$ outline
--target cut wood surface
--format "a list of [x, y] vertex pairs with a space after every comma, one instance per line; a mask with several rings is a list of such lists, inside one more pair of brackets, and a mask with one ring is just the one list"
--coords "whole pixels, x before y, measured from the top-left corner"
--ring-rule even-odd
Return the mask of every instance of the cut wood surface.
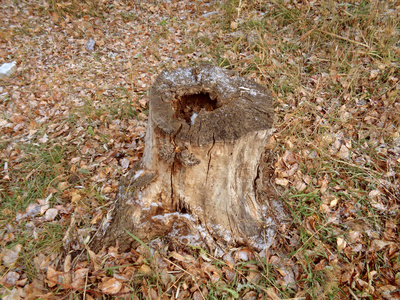
[[223, 249], [229, 246], [247, 245], [256, 249], [267, 248], [271, 243], [275, 232], [274, 227], [283, 214], [282, 208], [272, 195], [268, 196], [263, 187], [263, 175], [265, 147], [272, 130], [273, 118], [273, 103], [269, 91], [264, 87], [254, 82], [238, 76], [233, 72], [208, 65], [202, 65], [195, 67], [163, 71], [156, 79], [150, 91], [150, 110], [143, 158], [125, 178], [122, 182], [110, 225], [102, 238], [101, 245], [109, 245], [118, 241], [119, 246], [124, 249], [131, 247], [131, 242], [136, 242], [127, 231], [144, 241], [148, 240], [156, 236], [167, 236], [183, 243]]

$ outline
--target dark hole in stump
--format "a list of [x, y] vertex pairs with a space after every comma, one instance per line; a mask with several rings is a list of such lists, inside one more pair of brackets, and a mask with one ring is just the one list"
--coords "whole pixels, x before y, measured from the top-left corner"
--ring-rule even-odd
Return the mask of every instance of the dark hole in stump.
[[208, 93], [204, 92], [201, 92], [196, 94], [190, 94], [179, 97], [173, 102], [173, 106], [175, 110], [175, 118], [181, 119], [185, 119], [186, 123], [192, 126], [195, 118], [199, 112], [203, 110], [208, 111], [212, 111], [220, 107], [217, 102], [217, 99], [212, 99]]

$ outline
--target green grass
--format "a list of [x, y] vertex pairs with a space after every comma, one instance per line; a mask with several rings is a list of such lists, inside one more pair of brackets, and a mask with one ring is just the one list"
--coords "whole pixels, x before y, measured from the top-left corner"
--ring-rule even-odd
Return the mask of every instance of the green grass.
[[[21, 259], [28, 270], [28, 274], [33, 278], [34, 271], [32, 267], [33, 259], [36, 255], [48, 247], [59, 249], [63, 233], [64, 227], [59, 224], [55, 223], [32, 224], [29, 220], [30, 218], [15, 223], [15, 217], [20, 213], [24, 213], [29, 205], [35, 203], [39, 199], [44, 199], [49, 196], [49, 189], [54, 189], [63, 177], [67, 167], [64, 157], [66, 150], [57, 145], [53, 145], [49, 146], [43, 145], [28, 144], [19, 146], [23, 154], [17, 164], [10, 166], [12, 173], [12, 180], [3, 184], [0, 193], [1, 198], [0, 209], [4, 214], [0, 221], [0, 227], [5, 228], [9, 223], [13, 228], [15, 225], [15, 241], [7, 246], [9, 248], [16, 244], [23, 245]], [[57, 203], [58, 193], [54, 193], [49, 199], [49, 203], [50, 207]], [[32, 244], [32, 238], [36, 241]]]
[[[190, 29], [177, 17], [166, 18], [156, 24], [148, 43], [137, 50], [132, 66], [122, 71], [130, 74], [130, 86], [115, 85], [106, 90], [98, 90], [95, 84], [91, 89], [92, 93], [79, 98], [83, 105], [72, 107], [63, 122], [80, 134], [65, 142], [64, 136], [49, 139], [46, 143], [39, 142], [51, 124], [37, 123], [38, 131], [30, 141], [0, 141], [0, 151], [8, 154], [0, 160], [0, 236], [8, 239], [0, 245], [9, 249], [20, 243], [22, 250], [15, 267], [20, 267], [30, 281], [39, 277], [35, 261], [40, 254], [61, 253], [62, 241], [70, 221], [69, 214], [76, 209], [79, 229], [90, 229], [93, 211], [107, 214], [112, 198], [102, 191], [111, 176], [113, 180], [124, 173], [116, 167], [118, 155], [125, 155], [125, 150], [118, 149], [111, 155], [107, 147], [118, 147], [131, 141], [120, 137], [130, 132], [109, 129], [114, 120], [134, 120], [141, 122], [149, 110], [138, 105], [137, 100], [149, 97], [136, 83], [137, 73], [157, 74], [163, 67], [171, 67], [170, 62], [162, 60], [158, 48], [173, 36], [173, 30], [178, 28], [188, 36], [176, 49], [184, 63], [191, 65], [203, 60], [210, 60], [215, 64], [256, 80], [270, 89], [275, 100], [275, 152], [278, 162], [289, 150], [296, 158], [296, 162], [286, 162], [286, 171], [298, 164], [294, 173], [286, 177], [289, 182], [279, 195], [289, 210], [290, 225], [277, 236], [277, 243], [270, 251], [268, 258], [256, 257], [248, 262], [238, 261], [233, 267], [202, 249], [184, 250], [194, 258], [192, 265], [205, 269], [205, 257], [212, 261], [207, 274], [197, 274], [179, 261], [170, 257], [165, 249], [141, 261], [127, 264], [108, 257], [103, 260], [102, 271], [110, 277], [124, 272], [126, 266], [137, 268], [127, 284], [134, 299], [148, 299], [151, 291], [170, 298], [179, 292], [189, 298], [197, 291], [206, 299], [239, 299], [254, 292], [260, 298], [267, 298], [271, 287], [283, 298], [328, 299], [375, 298], [381, 296], [376, 290], [399, 277], [399, 273], [392, 273], [388, 264], [400, 263], [399, 250], [385, 248], [372, 252], [368, 250], [374, 240], [391, 240], [398, 244], [399, 223], [398, 216], [398, 175], [390, 176], [390, 171], [400, 175], [400, 168], [396, 154], [399, 143], [399, 97], [398, 80], [400, 76], [400, 18], [396, 14], [396, 1], [320, 1], [308, 6], [305, 1], [226, 1], [213, 8], [219, 14], [208, 17], [214, 32], [209, 32], [195, 23]], [[75, 20], [95, 18], [106, 20], [107, 14], [116, 9], [112, 3], [89, 1], [61, 1], [49, 0], [47, 8], [40, 9], [47, 14], [55, 13], [60, 17], [55, 23], [60, 24], [68, 19]], [[82, 73], [103, 78], [106, 70], [101, 51], [89, 54], [77, 73], [69, 70], [61, 84], [73, 92], [87, 83], [87, 78], [75, 85]], [[28, 206], [50, 196], [49, 206], [64, 205], [72, 210], [52, 221], [43, 221], [43, 215], [16, 221], [16, 216], [24, 213]], [[22, 26], [10, 32], [10, 36], [27, 37], [44, 34], [43, 30], [35, 31], [23, 22]], [[123, 22], [140, 22], [140, 15], [133, 14], [128, 5], [125, 9], [118, 6], [118, 15]], [[372, 204], [369, 193], [374, 190], [381, 190], [380, 202], [392, 212], [383, 211]], [[362, 251], [353, 251], [349, 231], [360, 231]], [[167, 258], [169, 280], [165, 280], [158, 265], [157, 255]], [[368, 282], [371, 270], [376, 272], [372, 281], [375, 295], [354, 281], [358, 279]], [[160, 65], [149, 65], [137, 72], [138, 65], [153, 55]], [[287, 284], [283, 275], [287, 266], [292, 269], [295, 286]], [[349, 158], [338, 156], [339, 145], [349, 145]], [[78, 191], [83, 196], [76, 204], [71, 204], [70, 190]], [[254, 265], [261, 276], [253, 282], [248, 277]], [[8, 95], [1, 105], [9, 108], [15, 100]], [[298, 190], [295, 183], [310, 179], [303, 190]], [[338, 238], [343, 238], [348, 245], [345, 251], [338, 246]], [[30, 55], [27, 48], [20, 49], [21, 60]], [[139, 271], [143, 263], [151, 268], [150, 274]], [[340, 280], [351, 271], [352, 284]], [[97, 183], [94, 178], [100, 171], [107, 175]], [[84, 39], [87, 34], [79, 29], [74, 37]], [[96, 149], [95, 154], [81, 152], [83, 147]], [[235, 276], [229, 281], [226, 271], [230, 267]], [[71, 163], [71, 158], [81, 157], [82, 163]], [[2, 179], [6, 172], [6, 162], [11, 179]], [[67, 181], [67, 189], [59, 190], [59, 184]], [[8, 121], [11, 116], [4, 112], [0, 117]], [[201, 59], [190, 56], [195, 52], [201, 52]], [[41, 75], [38, 84], [46, 83], [45, 75]], [[10, 271], [1, 267], [0, 277]], [[72, 291], [75, 297], [82, 295], [82, 291]], [[120, 174], [110, 176], [110, 168]], [[36, 120], [33, 109], [29, 120]], [[230, 26], [237, 21], [237, 30]], [[144, 243], [145, 251], [151, 251]]]
[[23, 210], [37, 199], [47, 197], [47, 193], [50, 187], [56, 187], [59, 181], [62, 177], [66, 167], [66, 163], [63, 158], [66, 150], [57, 145], [48, 146], [44, 145], [35, 145], [29, 144], [24, 146], [22, 150], [24, 154], [19, 162], [13, 166], [13, 173], [17, 180], [14, 180], [4, 186], [2, 196], [3, 200], [1, 204], [1, 209], [7, 208], [11, 210], [15, 213], [19, 211]]

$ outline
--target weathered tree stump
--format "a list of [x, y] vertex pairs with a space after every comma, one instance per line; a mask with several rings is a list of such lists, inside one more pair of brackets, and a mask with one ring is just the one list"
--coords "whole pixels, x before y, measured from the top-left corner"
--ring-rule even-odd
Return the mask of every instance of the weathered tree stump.
[[170, 71], [165, 70], [156, 79], [150, 91], [149, 118], [145, 141], [144, 155], [140, 163], [135, 166], [121, 184], [110, 225], [100, 237], [94, 247], [98, 249], [102, 246], [114, 244], [117, 240], [121, 249], [128, 249], [134, 241], [126, 230], [145, 242], [156, 236], [168, 236], [184, 243], [214, 247], [245, 245], [258, 249], [266, 247], [270, 244], [274, 230], [272, 225], [276, 225], [276, 218], [271, 217], [270, 207], [262, 195], [262, 178], [260, 166], [265, 147], [270, 135], [273, 121], [273, 108], [272, 97], [266, 88], [256, 83], [237, 76], [232, 72], [208, 65], [201, 65], [193, 68], [182, 68]]

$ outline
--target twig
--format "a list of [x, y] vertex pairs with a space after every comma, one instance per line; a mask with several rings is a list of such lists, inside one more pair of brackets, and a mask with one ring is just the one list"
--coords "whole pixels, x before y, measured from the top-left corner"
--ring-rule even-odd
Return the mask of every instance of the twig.
[[322, 226], [307, 239], [306, 242], [304, 242], [302, 246], [293, 254], [293, 256], [297, 255], [298, 252], [313, 238], [314, 238], [315, 235], [324, 228], [326, 228], [324, 227], [330, 223], [329, 219], [328, 221], [324, 223], [326, 224], [322, 224], [324, 225]]
[[371, 49], [369, 48], [371, 47], [366, 44], [361, 43], [347, 38], [341, 36], [333, 33], [328, 32], [324, 30], [319, 29], [315, 29], [318, 31], [325, 34], [329, 35], [333, 37], [347, 41], [351, 43], [352, 43], [368, 48], [366, 49]]
[[87, 299], [86, 298], [87, 283], [88, 279], [88, 273], [87, 271], [86, 276], [85, 283], [83, 296], [83, 300]]
[[351, 289], [349, 289], [349, 293], [352, 295], [355, 300], [359, 300], [359, 299], [354, 293]]

